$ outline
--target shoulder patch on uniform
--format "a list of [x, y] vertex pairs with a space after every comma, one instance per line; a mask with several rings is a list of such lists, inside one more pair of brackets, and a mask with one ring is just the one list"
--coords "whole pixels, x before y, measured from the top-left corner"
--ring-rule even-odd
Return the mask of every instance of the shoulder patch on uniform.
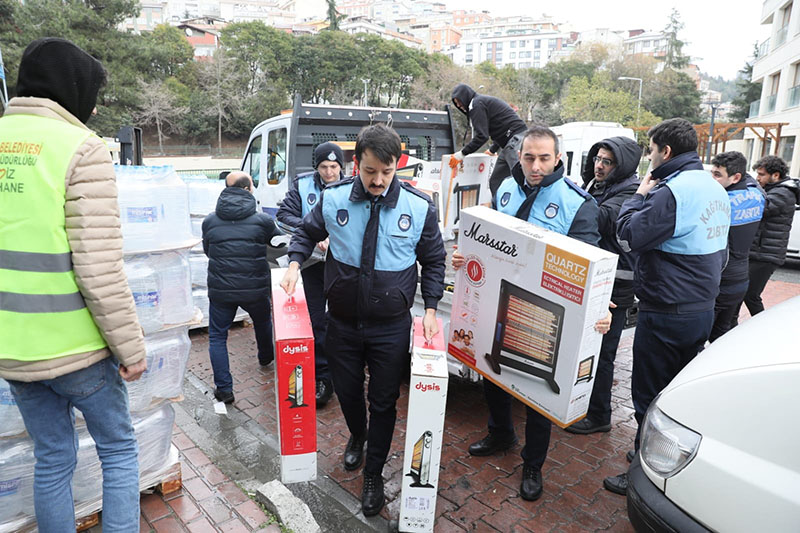
[[558, 213], [559, 209], [558, 205], [554, 203], [549, 203], [544, 212], [546, 217], [551, 219], [556, 217]]
[[313, 205], [316, 203], [317, 197], [315, 193], [310, 193], [307, 197], [307, 202], [309, 205]]
[[564, 180], [570, 189], [574, 191], [583, 197], [587, 200], [593, 199], [592, 195], [578, 186], [575, 182], [568, 178], [564, 177]]
[[337, 223], [341, 226], [345, 226], [349, 220], [349, 213], [347, 209], [339, 209], [337, 212], [336, 219]]
[[509, 192], [504, 192], [500, 199], [500, 204], [503, 208], [504, 207], [509, 203], [511, 197], [511, 193]]

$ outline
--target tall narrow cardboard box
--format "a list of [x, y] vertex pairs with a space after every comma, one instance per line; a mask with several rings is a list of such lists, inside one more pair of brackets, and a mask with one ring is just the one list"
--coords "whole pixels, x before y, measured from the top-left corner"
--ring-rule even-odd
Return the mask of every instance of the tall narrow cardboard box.
[[428, 344], [423, 335], [422, 318], [416, 317], [414, 324], [414, 338], [412, 354], [411, 373], [404, 459], [399, 530], [405, 532], [433, 532], [447, 394], [448, 368], [441, 321], [439, 318], [439, 332]]
[[292, 483], [308, 481], [316, 478], [317, 460], [316, 425], [314, 340], [306, 301], [302, 285], [299, 280], [294, 294], [290, 298], [278, 284], [283, 277], [286, 269], [273, 269], [272, 303], [274, 330], [276, 379], [275, 384], [281, 459], [281, 482]]

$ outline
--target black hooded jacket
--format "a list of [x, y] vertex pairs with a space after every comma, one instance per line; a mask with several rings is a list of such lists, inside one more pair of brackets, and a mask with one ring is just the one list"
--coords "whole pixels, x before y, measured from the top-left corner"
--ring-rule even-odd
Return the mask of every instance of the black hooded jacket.
[[274, 221], [266, 214], [256, 212], [256, 201], [252, 194], [244, 189], [236, 187], [226, 187], [219, 196], [215, 212], [204, 218], [202, 228], [204, 253], [209, 257], [208, 272], [208, 294], [211, 301], [232, 304], [262, 300], [270, 297], [271, 283], [269, 266], [267, 260], [267, 245], [276, 231]]
[[754, 260], [782, 265], [785, 261], [789, 238], [796, 204], [800, 203], [800, 186], [796, 179], [788, 177], [776, 183], [767, 185], [764, 189], [766, 193], [766, 203], [761, 223], [750, 250], [750, 260]]
[[506, 145], [509, 139], [515, 134], [526, 130], [527, 125], [507, 103], [495, 97], [477, 94], [471, 87], [465, 84], [459, 84], [452, 90], [452, 99], [458, 98], [467, 110], [466, 114], [472, 126], [472, 140], [460, 150], [465, 156], [476, 151], [491, 138], [493, 143], [489, 149], [494, 153]]
[[106, 82], [106, 73], [101, 63], [76, 45], [64, 39], [48, 37], [34, 41], [26, 48], [21, 59], [16, 89], [18, 96], [46, 98], [55, 101], [84, 124], [88, 121], [95, 107], [99, 90]]
[[[587, 163], [583, 173], [584, 189], [594, 197], [599, 207], [598, 226], [601, 237], [598, 247], [619, 255], [615, 282], [612, 294], [612, 301], [619, 307], [629, 307], [633, 304], [634, 294], [634, 280], [635, 254], [623, 250], [616, 237], [618, 215], [622, 204], [636, 192], [639, 184], [637, 170], [641, 157], [642, 150], [634, 140], [626, 137], [611, 137], [592, 146], [587, 155]], [[595, 182], [593, 159], [597, 154], [603, 143], [609, 147], [617, 163], [615, 169], [601, 182]]]

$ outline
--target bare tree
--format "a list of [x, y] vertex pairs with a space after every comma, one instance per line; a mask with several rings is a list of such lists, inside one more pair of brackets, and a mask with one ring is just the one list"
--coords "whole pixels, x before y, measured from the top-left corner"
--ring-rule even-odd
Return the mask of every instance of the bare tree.
[[135, 114], [135, 118], [139, 124], [146, 126], [155, 125], [157, 131], [159, 146], [159, 151], [163, 156], [163, 140], [169, 138], [168, 133], [180, 133], [179, 119], [181, 115], [189, 111], [187, 107], [177, 105], [177, 99], [162, 80], [156, 80], [149, 82], [140, 82], [141, 98], [139, 109]]

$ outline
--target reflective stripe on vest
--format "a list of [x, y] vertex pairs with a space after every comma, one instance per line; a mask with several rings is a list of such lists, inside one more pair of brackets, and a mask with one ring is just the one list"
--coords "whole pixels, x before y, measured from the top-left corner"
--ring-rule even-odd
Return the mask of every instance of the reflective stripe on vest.
[[0, 119], [0, 340], [0, 358], [28, 361], [51, 359], [100, 349], [107, 346], [90, 313], [76, 283], [66, 229], [65, 204], [65, 176], [74, 154], [92, 133], [87, 130], [60, 120], [28, 115], [10, 115]]
[[666, 185], [672, 192], [676, 202], [675, 229], [671, 238], [657, 246], [657, 249], [670, 253], [682, 255], [707, 255], [726, 249], [728, 242], [728, 234], [730, 223], [731, 204], [726, 191], [706, 170], [688, 170], [680, 173], [667, 181]]

